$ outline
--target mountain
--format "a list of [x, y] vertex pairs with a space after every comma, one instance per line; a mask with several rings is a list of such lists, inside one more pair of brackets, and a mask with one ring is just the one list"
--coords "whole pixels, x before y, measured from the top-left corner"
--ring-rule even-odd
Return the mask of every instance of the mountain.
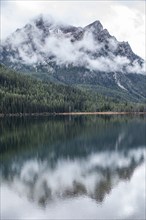
[[58, 23], [52, 19], [39, 16], [21, 29], [18, 29], [7, 38], [1, 45], [1, 63], [15, 70], [25, 73], [33, 75], [40, 79], [47, 81], [54, 81], [98, 92], [104, 95], [113, 97], [117, 99], [136, 102], [146, 102], [146, 76], [144, 73], [144, 60], [133, 52], [128, 42], [118, 42], [114, 36], [111, 36], [107, 29], [104, 29], [100, 21], [96, 21], [84, 27], [76, 27]]

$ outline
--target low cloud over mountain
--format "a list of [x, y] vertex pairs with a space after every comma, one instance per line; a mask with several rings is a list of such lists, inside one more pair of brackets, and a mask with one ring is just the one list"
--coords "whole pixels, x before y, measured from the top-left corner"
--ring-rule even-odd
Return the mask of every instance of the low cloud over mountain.
[[[118, 42], [115, 37], [110, 35], [107, 29], [104, 29], [100, 21], [96, 21], [83, 28], [84, 27], [76, 27], [58, 23], [51, 18], [39, 16], [24, 27], [22, 29], [18, 29], [5, 40], [2, 45], [1, 62], [10, 66], [15, 66], [15, 64], [33, 66], [37, 72], [38, 64], [45, 65], [45, 66], [54, 63], [58, 66], [63, 66], [67, 67], [71, 65], [75, 67], [84, 67], [91, 71], [112, 72], [135, 73], [144, 73], [144, 60], [135, 54], [134, 54], [128, 42]], [[50, 71], [50, 68], [47, 69]]]
[[120, 42], [113, 36], [111, 36], [107, 29], [104, 29], [102, 25], [98, 20], [84, 27], [77, 27], [58, 22], [50, 17], [42, 16], [42, 15], [32, 20], [22, 28], [18, 29], [2, 42], [1, 48], [1, 63], [13, 69], [23, 73], [31, 74], [40, 79], [66, 84], [77, 87], [85, 87], [100, 94], [114, 97], [118, 99], [140, 102], [145, 102], [146, 93], [145, 89], [146, 77], [144, 68], [145, 64], [144, 60], [133, 52], [128, 42]]

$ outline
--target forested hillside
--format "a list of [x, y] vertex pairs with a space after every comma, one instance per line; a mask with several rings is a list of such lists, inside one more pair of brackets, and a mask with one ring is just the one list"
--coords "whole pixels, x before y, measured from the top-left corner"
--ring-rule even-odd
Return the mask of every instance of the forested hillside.
[[144, 105], [140, 104], [129, 103], [125, 102], [121, 103], [117, 100], [112, 99], [98, 95], [97, 93], [93, 93], [82, 90], [75, 88], [50, 82], [44, 82], [36, 79], [32, 77], [20, 74], [5, 67], [1, 65], [0, 68], [0, 113], [6, 114], [13, 113], [41, 113], [46, 112], [51, 113], [58, 112], [81, 111], [140, 111], [144, 111]]

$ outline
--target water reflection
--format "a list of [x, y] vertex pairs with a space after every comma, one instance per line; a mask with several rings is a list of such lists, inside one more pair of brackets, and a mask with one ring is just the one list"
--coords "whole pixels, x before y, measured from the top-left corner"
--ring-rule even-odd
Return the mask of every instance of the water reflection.
[[[0, 136], [1, 150], [1, 201], [2, 219], [46, 219], [50, 218], [67, 219], [139, 219], [145, 219], [145, 213], [145, 149], [146, 145], [145, 138], [145, 117], [140, 118], [138, 117], [113, 116], [111, 117], [72, 117], [71, 120], [66, 117], [62, 117], [41, 119], [33, 119], [29, 120], [17, 119], [11, 122], [2, 120], [0, 126], [2, 131]], [[19, 204], [20, 209], [16, 208]]]

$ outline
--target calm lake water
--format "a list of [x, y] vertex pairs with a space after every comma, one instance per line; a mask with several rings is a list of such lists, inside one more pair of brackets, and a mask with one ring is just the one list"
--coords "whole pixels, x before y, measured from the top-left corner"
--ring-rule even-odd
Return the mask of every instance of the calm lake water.
[[146, 160], [146, 117], [142, 116], [53, 116], [55, 117], [33, 118], [10, 118], [0, 119], [0, 197], [1, 201], [0, 205], [1, 219], [11, 219], [15, 220], [20, 219], [85, 219], [126, 219], [130, 220], [135, 219], [145, 219], [145, 180], [146, 174], [145, 170]]

